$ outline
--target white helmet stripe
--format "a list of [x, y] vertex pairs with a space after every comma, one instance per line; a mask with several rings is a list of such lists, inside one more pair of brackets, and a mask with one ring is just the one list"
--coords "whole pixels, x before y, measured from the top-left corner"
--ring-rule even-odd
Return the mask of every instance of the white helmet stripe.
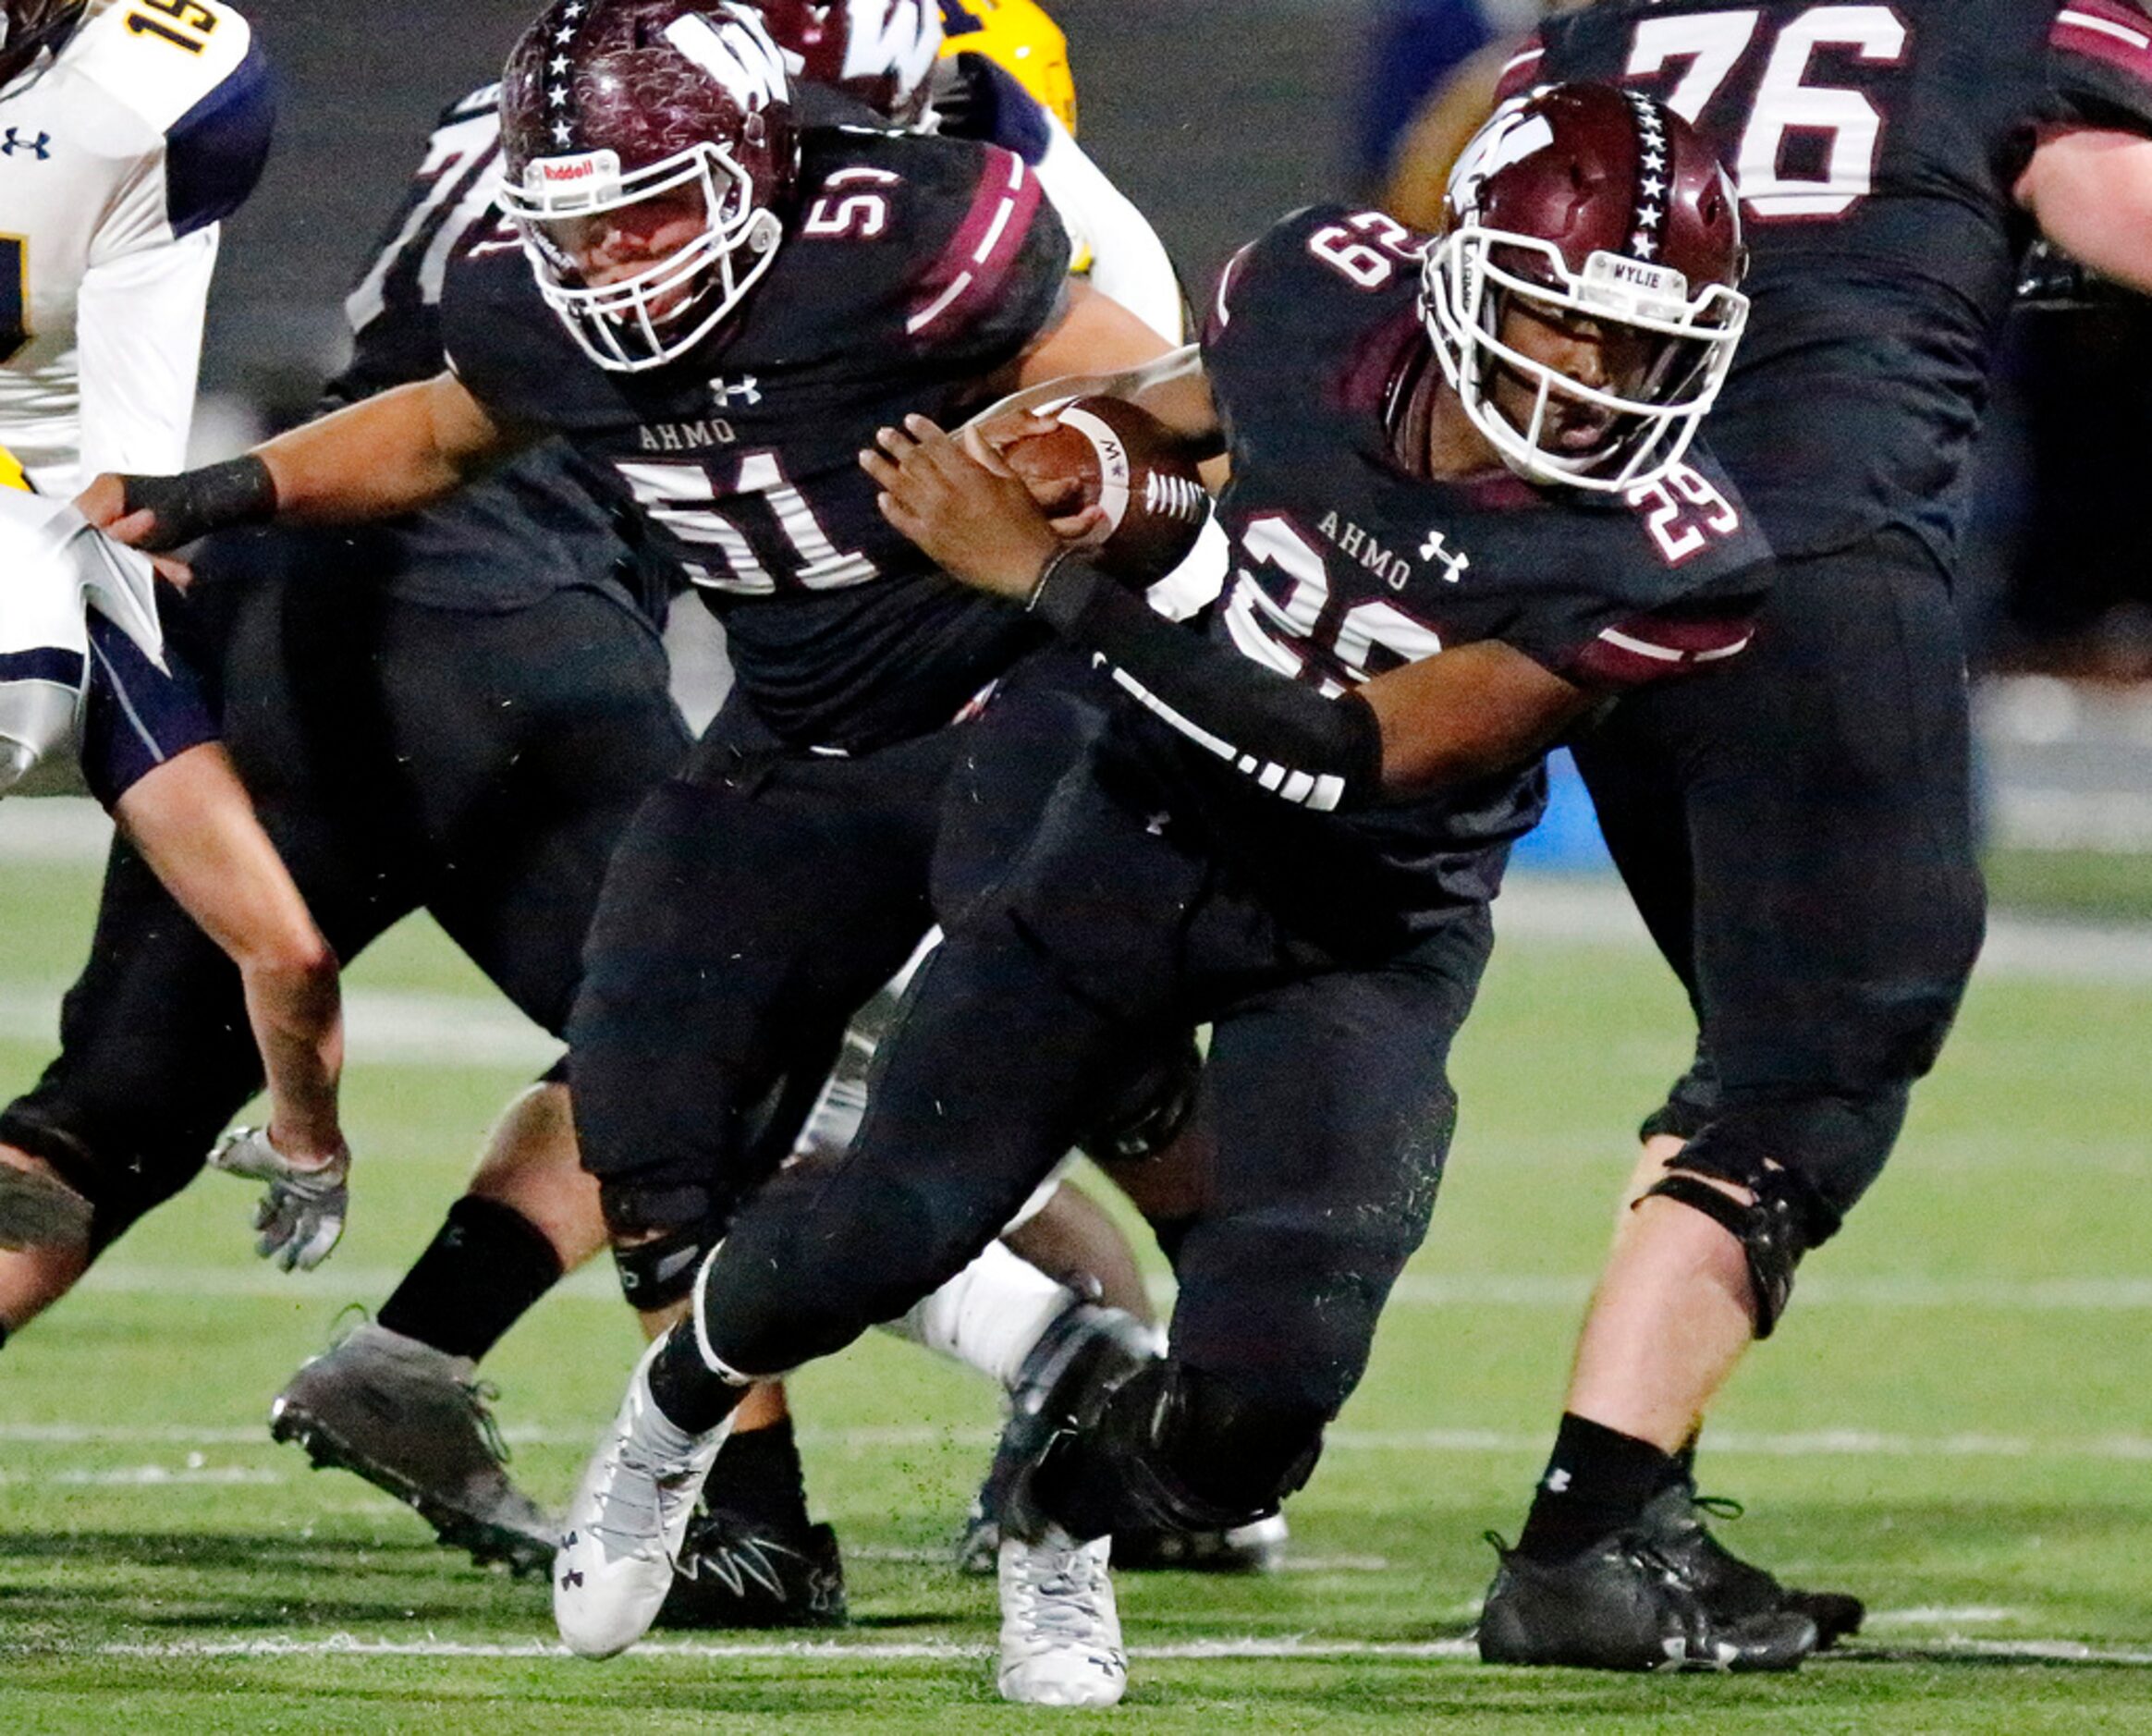
[[719, 23], [701, 13], [686, 13], [667, 25], [663, 33], [671, 45], [716, 80], [743, 110], [753, 112], [788, 101], [789, 91], [783, 57], [757, 14], [743, 6], [728, 4]]

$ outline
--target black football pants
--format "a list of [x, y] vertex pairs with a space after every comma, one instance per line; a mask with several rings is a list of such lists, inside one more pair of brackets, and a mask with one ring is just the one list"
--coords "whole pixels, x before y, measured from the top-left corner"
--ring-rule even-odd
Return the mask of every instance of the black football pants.
[[1956, 1011], [1983, 935], [1984, 896], [1974, 844], [1964, 654], [1945, 578], [1912, 536], [1891, 531], [1839, 554], [1784, 560], [1750, 650], [1720, 669], [1625, 697], [1575, 752], [1615, 860], [1657, 942], [1688, 989], [1700, 1028], [1698, 1063], [1647, 1127], [1693, 1135], [1707, 1123], [1740, 1124], [1745, 1143], [1799, 1172], [1833, 1213], [1842, 1216], [1878, 1174], [1902, 1121], [1912, 1083], [1931, 1069]]
[[840, 1348], [870, 1326], [900, 1314], [976, 1256], [1062, 1155], [1133, 1060], [1198, 1021], [1215, 1024], [1198, 1114], [1216, 1139], [1202, 1213], [1180, 1245], [1170, 1356], [1232, 1389], [1238, 1414], [1268, 1418], [1281, 1461], [1305, 1461], [1363, 1371], [1376, 1323], [1395, 1278], [1425, 1232], [1455, 1118], [1446, 1057], [1473, 996], [1490, 937], [1485, 908], [1471, 907], [1389, 957], [1348, 967], [1290, 933], [1173, 818], [1174, 799], [1124, 764], [1101, 779], [1085, 764], [1055, 786], [1041, 825], [984, 889], [942, 890], [947, 939], [914, 979], [895, 1030], [878, 1053], [862, 1131], [849, 1159], [833, 1170], [787, 1170], [740, 1210], [706, 1271], [700, 1302], [712, 1350], [734, 1370], [766, 1375]]
[[[654, 629], [622, 602], [598, 591], [567, 590], [509, 613], [464, 612], [396, 602], [365, 582], [307, 573], [202, 587], [172, 625], [220, 703], [226, 743], [272, 837], [332, 947], [347, 960], [406, 914], [425, 908], [509, 999], [544, 1029], [562, 1033], [580, 972], [580, 950], [612, 847], [642, 797], [686, 752], [687, 732], [668, 695], [666, 660]], [[214, 1137], [263, 1083], [236, 968], [174, 903], [124, 837], [113, 845], [88, 964], [62, 1004], [61, 1051], [36, 1085], [0, 1115], [0, 1138], [45, 1158], [92, 1202], [101, 1246], [192, 1179]]]
[[970, 725], [948, 728], [850, 757], [772, 747], [737, 704], [714, 723], [680, 774], [658, 785], [633, 817], [603, 889], [586, 949], [584, 977], [569, 1024], [570, 1076], [584, 1167], [600, 1180], [607, 1220], [616, 1232], [714, 1230], [790, 1143], [756, 1137], [774, 1096], [820, 1086], [850, 1017], [897, 973], [930, 926], [929, 874], [944, 780]]

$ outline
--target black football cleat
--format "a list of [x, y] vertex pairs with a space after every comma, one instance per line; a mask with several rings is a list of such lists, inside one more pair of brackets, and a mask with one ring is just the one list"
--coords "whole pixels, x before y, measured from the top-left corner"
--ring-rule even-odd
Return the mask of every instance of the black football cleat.
[[1625, 1670], [1755, 1671], [1792, 1669], [1817, 1646], [1818, 1632], [1813, 1619], [1787, 1608], [1771, 1608], [1745, 1618], [1721, 1619], [1707, 1604], [1681, 1565], [1638, 1527], [1611, 1534], [1567, 1561], [1541, 1563], [1496, 1544], [1501, 1562], [1486, 1599], [1477, 1634], [1480, 1656], [1487, 1663]]
[[842, 1564], [835, 1532], [827, 1523], [813, 1524], [800, 1532], [783, 1533], [725, 1512], [703, 1511], [691, 1521], [676, 1562], [673, 1583], [654, 1624], [657, 1628], [707, 1630], [839, 1627], [848, 1620]]
[[302, 1365], [271, 1404], [271, 1435], [305, 1449], [314, 1467], [348, 1470], [415, 1510], [434, 1530], [443, 1546], [467, 1550], [478, 1564], [503, 1563], [519, 1576], [550, 1571], [560, 1527], [507, 1477], [506, 1449], [487, 1407], [494, 1389], [476, 1380], [471, 1363], [361, 1318], [328, 1349]]
[[1788, 1589], [1769, 1572], [1731, 1554], [1703, 1523], [1700, 1511], [1739, 1516], [1739, 1505], [1696, 1496], [1693, 1484], [1683, 1482], [1665, 1491], [1645, 1508], [1638, 1527], [1650, 1535], [1658, 1551], [1678, 1566], [1714, 1615], [1722, 1620], [1742, 1620], [1779, 1608], [1809, 1617], [1818, 1631], [1818, 1651], [1857, 1632], [1865, 1616], [1865, 1603], [1851, 1594]]

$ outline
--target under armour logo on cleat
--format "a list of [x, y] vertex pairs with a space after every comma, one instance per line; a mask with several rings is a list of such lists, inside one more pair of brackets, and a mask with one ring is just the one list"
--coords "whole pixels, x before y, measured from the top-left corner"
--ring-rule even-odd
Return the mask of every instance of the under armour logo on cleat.
[[18, 136], [18, 130], [15, 126], [6, 128], [4, 141], [0, 141], [0, 153], [12, 157], [18, 149], [32, 153], [38, 161], [49, 160], [50, 155], [51, 134], [41, 130], [34, 141], [23, 141]]
[[1558, 1495], [1567, 1492], [1571, 1484], [1571, 1473], [1566, 1469], [1557, 1468], [1549, 1470], [1543, 1483], [1543, 1487], [1549, 1493]]
[[560, 1578], [559, 1583], [562, 1590], [580, 1588], [584, 1583], [584, 1575], [581, 1570], [570, 1570]]

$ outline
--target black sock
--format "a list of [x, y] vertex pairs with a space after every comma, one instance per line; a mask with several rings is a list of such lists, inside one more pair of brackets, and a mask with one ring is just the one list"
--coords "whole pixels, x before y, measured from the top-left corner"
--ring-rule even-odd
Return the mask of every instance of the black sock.
[[728, 1440], [705, 1484], [705, 1498], [711, 1510], [744, 1521], [756, 1530], [803, 1531], [809, 1523], [801, 1465], [789, 1416], [772, 1425], [737, 1432]]
[[716, 1427], [740, 1400], [748, 1389], [721, 1378], [703, 1362], [691, 1324], [684, 1322], [671, 1329], [660, 1351], [652, 1363], [648, 1380], [658, 1412], [677, 1427], [691, 1435], [703, 1435]]
[[442, 1228], [377, 1314], [378, 1325], [452, 1354], [478, 1361], [562, 1276], [562, 1264], [553, 1245], [538, 1228], [509, 1205], [468, 1194], [452, 1204]]
[[1632, 1523], [1651, 1499], [1680, 1477], [1679, 1461], [1650, 1443], [1565, 1412], [1547, 1472], [1540, 1482], [1518, 1548], [1528, 1559], [1547, 1562], [1568, 1559], [1608, 1534]]

